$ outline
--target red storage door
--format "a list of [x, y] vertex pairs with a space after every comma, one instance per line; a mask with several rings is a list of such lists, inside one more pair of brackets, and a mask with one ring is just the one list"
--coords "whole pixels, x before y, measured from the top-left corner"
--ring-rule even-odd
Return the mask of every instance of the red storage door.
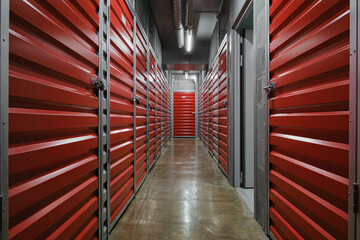
[[222, 46], [220, 49], [219, 62], [219, 166], [227, 176], [227, 100], [227, 45], [227, 41], [225, 37]]
[[276, 84], [269, 103], [270, 112], [270, 230], [277, 239], [347, 239], [348, 231], [348, 169], [349, 101], [349, 0], [329, 0], [327, 1], [273, 1], [270, 10], [271, 23], [270, 28], [270, 50], [271, 58], [270, 67], [271, 83]]
[[149, 109], [150, 107], [149, 116], [149, 162], [150, 168], [152, 167], [154, 162], [155, 162], [156, 157], [155, 153], [156, 143], [156, 141], [155, 114], [155, 91], [156, 67], [156, 63], [153, 55], [151, 51], [150, 53], [149, 80]]
[[196, 135], [195, 130], [195, 113], [194, 115], [195, 109], [195, 92], [174, 92], [174, 136], [189, 136], [193, 137]]
[[208, 149], [211, 156], [213, 152], [213, 88], [214, 74], [214, 70], [212, 69], [211, 71], [209, 85], [209, 106], [208, 110], [209, 114], [209, 145]]
[[161, 71], [158, 65], [157, 68], [156, 87], [156, 158], [158, 158], [160, 156], [161, 152], [161, 91], [162, 93], [161, 86], [161, 75], [160, 77]]
[[133, 94], [133, 18], [124, 0], [113, 0], [111, 3], [111, 27], [110, 31], [111, 47], [111, 66], [110, 70], [111, 78], [111, 90], [110, 105], [111, 111], [110, 120], [111, 132], [110, 139], [111, 143], [110, 152], [110, 159], [111, 163], [110, 168], [110, 206], [111, 224], [114, 225], [124, 210], [126, 205], [131, 201], [134, 193], [134, 146], [133, 141], [134, 131], [133, 127], [134, 119], [133, 114], [134, 108], [131, 98]]
[[147, 44], [145, 40], [143, 35], [137, 26], [136, 37], [137, 35], [136, 42], [136, 97], [140, 100], [136, 107], [136, 186], [139, 187], [141, 183], [144, 179], [147, 173], [147, 130], [146, 126], [147, 118]]
[[218, 68], [218, 61], [215, 61], [214, 72], [213, 79], [214, 77], [213, 84], [213, 102], [212, 106], [213, 120], [213, 152], [212, 152], [215, 159], [219, 162], [219, 89]]
[[207, 149], [208, 147], [208, 140], [209, 136], [208, 125], [209, 124], [208, 121], [208, 89], [209, 73], [206, 77], [204, 87], [204, 144]]
[[165, 146], [165, 116], [166, 108], [165, 101], [166, 95], [165, 82], [165, 78], [163, 72], [161, 72], [161, 86], [162, 90], [161, 101], [162, 108], [161, 119], [161, 149], [163, 150]]
[[80, 238], [93, 239], [98, 236], [98, 203], [98, 160], [97, 155], [98, 139], [97, 134], [98, 118], [97, 113], [99, 104], [95, 89], [93, 90], [91, 79], [96, 76], [99, 61], [95, 51], [99, 48], [97, 31], [99, 19], [97, 13], [98, 1], [30, 1], [12, 0], [10, 4], [10, 20], [9, 115], [9, 239], [69, 239]]

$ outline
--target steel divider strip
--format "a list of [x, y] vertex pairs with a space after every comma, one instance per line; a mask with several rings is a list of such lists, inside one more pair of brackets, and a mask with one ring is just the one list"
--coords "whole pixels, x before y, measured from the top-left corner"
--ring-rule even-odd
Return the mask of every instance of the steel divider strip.
[[[98, 88], [97, 92], [98, 98], [99, 107], [98, 112], [98, 222], [98, 239], [104, 239], [105, 230], [104, 229], [103, 203], [103, 165], [104, 167], [103, 161], [104, 157], [103, 148], [104, 140], [103, 142], [104, 128], [104, 120], [103, 116], [104, 112], [104, 91]], [[103, 52], [104, 30], [104, 0], [99, 0], [99, 10], [98, 14], [99, 20], [99, 29], [98, 33], [99, 43], [98, 59], [99, 63], [98, 70], [98, 76], [103, 82], [103, 62], [104, 56]]]
[[146, 131], [147, 139], [146, 143], [147, 147], [146, 146], [147, 156], [147, 175], [149, 172], [149, 159], [150, 155], [149, 148], [149, 133], [150, 115], [149, 103], [150, 103], [149, 91], [150, 65], [150, 59], [149, 42], [148, 40], [147, 47], [147, 74], [146, 72], [147, 78], [147, 102], [146, 106], [147, 112]]
[[0, 239], [8, 239], [9, 222], [8, 193], [9, 182], [8, 181], [9, 170], [8, 163], [8, 133], [9, 129], [8, 118], [9, 94], [9, 21], [10, 1], [1, 1], [0, 4], [1, 10], [0, 14], [1, 36], [0, 65], [0, 72], [1, 76], [0, 83], [0, 116], [1, 120], [0, 135], [1, 140], [0, 143], [0, 171], [1, 175], [0, 184], [1, 205], [1, 220]]
[[[136, 42], [137, 36], [136, 34], [137, 30], [136, 25], [137, 27], [137, 19], [136, 15], [134, 15], [133, 20], [133, 48], [134, 46], [133, 53], [133, 95], [135, 98], [136, 94], [136, 53], [137, 49]], [[134, 193], [136, 193], [136, 103], [137, 102], [133, 101], [133, 153], [134, 177]]]
[[110, 16], [111, 13], [110, 8], [111, 4], [111, 0], [106, 0], [106, 5], [107, 17], [106, 28], [107, 26], [106, 33], [107, 38], [106, 41], [106, 77], [107, 75], [106, 100], [107, 107], [106, 116], [106, 135], [107, 139], [106, 144], [106, 151], [107, 155], [106, 160], [106, 171], [107, 175], [106, 180], [106, 190], [107, 198], [106, 205], [107, 209], [106, 213], [107, 217], [107, 223], [106, 225], [108, 230], [107, 233], [107, 238], [109, 237], [110, 231], [111, 212], [110, 207], [110, 163], [111, 165], [110, 158], [110, 149], [111, 141], [110, 136], [111, 132], [110, 117], [111, 108], [110, 103], [110, 92], [111, 94], [110, 85], [111, 87], [110, 80], [110, 53], [111, 55], [110, 46], [110, 27], [111, 29]]

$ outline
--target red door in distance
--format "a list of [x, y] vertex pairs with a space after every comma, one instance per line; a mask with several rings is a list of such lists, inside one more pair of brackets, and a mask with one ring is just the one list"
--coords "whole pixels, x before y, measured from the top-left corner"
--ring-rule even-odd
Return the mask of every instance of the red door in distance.
[[195, 92], [174, 92], [174, 136], [181, 137], [195, 137], [196, 133], [195, 132], [195, 104], [196, 100], [195, 96]]

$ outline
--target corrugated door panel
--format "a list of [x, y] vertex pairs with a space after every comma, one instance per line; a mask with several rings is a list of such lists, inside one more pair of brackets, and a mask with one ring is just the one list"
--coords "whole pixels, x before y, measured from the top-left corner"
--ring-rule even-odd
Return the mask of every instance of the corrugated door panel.
[[98, 164], [97, 151], [98, 99], [91, 85], [91, 78], [96, 76], [99, 61], [96, 52], [98, 45], [97, 29], [99, 20], [97, 13], [98, 1], [60, 1], [31, 1], [11, 0], [10, 5], [10, 25], [9, 110], [9, 239], [73, 239], [85, 233], [89, 238], [96, 238], [98, 227], [98, 197], [98, 181], [97, 174]]
[[215, 59], [215, 65], [213, 68], [214, 74], [213, 79], [214, 77], [213, 84], [213, 102], [212, 106], [213, 116], [213, 155], [217, 162], [219, 161], [219, 86], [218, 71], [218, 67], [219, 61]]
[[133, 117], [133, 104], [131, 98], [133, 94], [133, 18], [124, 0], [113, 0], [111, 3], [111, 27], [110, 31], [111, 49], [111, 66], [110, 70], [111, 78], [111, 96], [110, 101], [111, 115], [110, 119], [111, 133], [110, 138], [111, 142], [110, 153], [110, 196], [111, 224], [115, 219], [122, 211], [126, 205], [132, 198], [134, 191], [134, 159], [133, 150], [134, 146], [133, 139], [134, 132], [133, 127], [134, 118]]
[[165, 96], [166, 92], [165, 87], [165, 78], [163, 73], [161, 70], [161, 86], [162, 90], [161, 101], [162, 108], [161, 119], [161, 149], [163, 150], [165, 146], [165, 113], [166, 109], [165, 104]]
[[219, 105], [218, 103], [219, 111], [219, 165], [222, 170], [227, 174], [227, 100], [227, 46], [226, 39], [225, 39], [220, 51], [219, 60], [219, 91]]
[[143, 35], [138, 26], [137, 28], [136, 37], [137, 35], [136, 44], [137, 48], [136, 53], [136, 95], [139, 99], [139, 103], [136, 108], [136, 182], [137, 188], [147, 174], [147, 148], [146, 150], [147, 134], [146, 132], [147, 112], [146, 108], [147, 106], [147, 44]]
[[209, 130], [208, 125], [209, 127], [208, 114], [208, 97], [209, 91], [208, 87], [209, 77], [209, 73], [206, 77], [204, 87], [204, 122], [204, 132], [205, 130], [204, 139], [204, 143], [206, 148], [208, 149]]
[[209, 106], [208, 110], [209, 114], [209, 149], [208, 149], [211, 156], [213, 153], [213, 97], [214, 79], [214, 69], [212, 69], [211, 72], [209, 84]]
[[150, 54], [150, 62], [149, 83], [149, 98], [150, 104], [149, 129], [149, 165], [152, 166], [156, 159], [155, 152], [156, 145], [155, 144], [156, 138], [155, 140], [156, 135], [155, 122], [155, 89], [156, 69], [156, 63], [153, 55], [151, 51]]
[[161, 71], [159, 66], [157, 66], [157, 70], [156, 85], [156, 137], [156, 158], [158, 158], [160, 156], [161, 152], [161, 114], [162, 110], [161, 99], [162, 92], [161, 85]]
[[192, 113], [195, 112], [195, 92], [188, 93], [182, 92], [174, 92], [174, 136], [195, 136], [195, 115]]
[[198, 129], [199, 127], [199, 136], [201, 143], [203, 140], [203, 133], [202, 129], [203, 125], [202, 110], [202, 86], [200, 86], [198, 93], [199, 93], [198, 98], [198, 117], [199, 121], [198, 125], [199, 123]]
[[166, 98], [165, 100], [166, 96], [165, 82], [165, 78], [163, 72], [162, 73], [162, 87], [163, 91], [162, 98], [162, 107], [163, 105], [162, 112], [162, 150], [164, 149], [165, 145], [165, 116], [166, 108], [165, 104]]
[[270, 65], [271, 82], [276, 84], [269, 103], [270, 112], [270, 228], [273, 234], [280, 239], [347, 239], [348, 229], [348, 173], [349, 97], [349, 1], [341, 0], [330, 0], [326, 1], [278, 1], [270, 6], [270, 36], [271, 40], [270, 47], [271, 60]]

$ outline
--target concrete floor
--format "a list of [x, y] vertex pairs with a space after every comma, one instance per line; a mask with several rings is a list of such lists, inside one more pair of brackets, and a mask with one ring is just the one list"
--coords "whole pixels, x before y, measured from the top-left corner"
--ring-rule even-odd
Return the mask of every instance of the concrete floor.
[[259, 226], [254, 219], [251, 211], [237, 193], [235, 189], [230, 186], [222, 173], [199, 140], [194, 138], [184, 139], [175, 138], [170, 142], [131, 204], [115, 227], [110, 235], [110, 240], [118, 239], [125, 240], [137, 239], [146, 240], [205, 240], [250, 239], [267, 239]]

